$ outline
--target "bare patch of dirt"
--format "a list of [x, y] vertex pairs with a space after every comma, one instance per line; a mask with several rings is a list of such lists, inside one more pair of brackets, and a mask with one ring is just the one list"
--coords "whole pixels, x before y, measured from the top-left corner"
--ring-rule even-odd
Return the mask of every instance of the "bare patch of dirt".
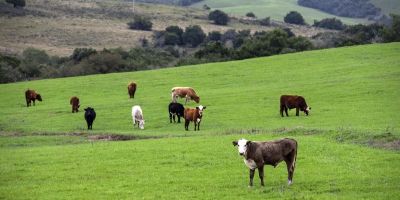
[[156, 137], [147, 137], [143, 136], [125, 135], [121, 135], [111, 134], [109, 135], [90, 135], [87, 137], [89, 141], [123, 141], [134, 140], [147, 139], [158, 138]]

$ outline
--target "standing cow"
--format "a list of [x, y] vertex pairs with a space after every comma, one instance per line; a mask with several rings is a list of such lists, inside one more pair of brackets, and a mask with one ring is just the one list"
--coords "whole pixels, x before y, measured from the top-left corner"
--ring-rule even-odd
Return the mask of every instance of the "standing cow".
[[289, 110], [295, 108], [296, 108], [296, 116], [299, 116], [299, 110], [302, 111], [308, 116], [309, 112], [311, 109], [311, 107], [308, 107], [304, 97], [295, 95], [282, 95], [280, 98], [280, 113], [282, 117], [284, 116], [283, 113], [284, 110], [286, 114], [287, 117], [288, 115], [288, 108]]
[[204, 106], [200, 105], [194, 109], [190, 108], [186, 108], [184, 113], [185, 123], [185, 130], [188, 131], [188, 128], [191, 120], [192, 121], [194, 122], [195, 130], [194, 128], [195, 132], [197, 128], [198, 132], [200, 129], [200, 124], [203, 114], [203, 112], [206, 108], [206, 106]]
[[144, 129], [145, 120], [144, 119], [142, 110], [140, 106], [136, 105], [132, 107], [132, 114], [133, 124], [135, 127], [136, 123], [140, 129]]
[[169, 113], [170, 123], [172, 123], [172, 118], [175, 124], [176, 120], [175, 122], [175, 117], [176, 115], [178, 119], [178, 123], [180, 123], [180, 118], [183, 117], [184, 117], [184, 106], [182, 104], [178, 103], [171, 102], [168, 107]]
[[25, 91], [25, 95], [27, 106], [27, 107], [31, 106], [31, 102], [33, 101], [33, 105], [35, 106], [35, 100], [42, 101], [41, 95], [37, 93], [33, 90], [28, 89], [28, 90]]
[[128, 84], [128, 93], [130, 97], [130, 98], [134, 98], [134, 97], [136, 90], [137, 84], [134, 82], [132, 82]]
[[85, 112], [84, 117], [87, 123], [88, 130], [91, 130], [92, 128], [93, 123], [96, 117], [96, 113], [94, 109], [95, 108], [87, 107], [85, 110], [84, 108]]
[[185, 98], [185, 105], [189, 100], [193, 100], [197, 103], [199, 103], [200, 99], [199, 95], [198, 97], [194, 89], [189, 87], [175, 87], [171, 89], [171, 92], [172, 102], [177, 102], [177, 97], [184, 98]]
[[244, 157], [244, 162], [250, 170], [250, 179], [249, 186], [253, 186], [253, 180], [256, 167], [259, 173], [259, 177], [261, 181], [261, 185], [264, 186], [264, 165], [271, 165], [275, 167], [282, 161], [286, 162], [288, 174], [288, 184], [289, 186], [292, 182], [293, 175], [294, 173], [297, 154], [297, 141], [293, 139], [286, 138], [274, 141], [257, 142], [249, 141], [245, 139], [241, 139], [237, 141], [233, 141], [233, 145], [238, 147], [239, 154]]
[[77, 112], [78, 112], [78, 108], [80, 107], [79, 102], [79, 98], [75, 96], [74, 96], [72, 97], [71, 97], [70, 101], [70, 105], [72, 105], [72, 113]]

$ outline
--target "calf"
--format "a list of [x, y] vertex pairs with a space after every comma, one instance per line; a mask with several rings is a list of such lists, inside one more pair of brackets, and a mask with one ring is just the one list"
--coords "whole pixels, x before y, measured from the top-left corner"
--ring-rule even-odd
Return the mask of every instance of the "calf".
[[90, 107], [86, 107], [88, 108], [84, 109], [85, 111], [84, 117], [87, 123], [88, 130], [92, 130], [92, 125], [96, 117], [96, 113], [94, 109]]
[[288, 115], [288, 108], [289, 110], [295, 108], [296, 108], [296, 116], [299, 116], [299, 110], [302, 111], [308, 116], [309, 112], [311, 109], [311, 107], [308, 107], [304, 97], [295, 95], [282, 95], [280, 98], [280, 113], [283, 118], [283, 111], [285, 111], [287, 117]]
[[297, 141], [293, 139], [286, 138], [278, 140], [274, 141], [256, 142], [249, 141], [245, 139], [241, 139], [237, 141], [233, 141], [233, 145], [238, 147], [239, 154], [244, 157], [244, 161], [247, 166], [250, 170], [250, 179], [249, 186], [253, 186], [253, 179], [256, 167], [259, 173], [259, 177], [261, 181], [261, 185], [264, 186], [264, 165], [271, 165], [275, 167], [282, 161], [286, 162], [288, 174], [288, 185], [292, 184], [293, 173], [294, 173], [297, 154]]
[[133, 124], [135, 127], [136, 123], [140, 129], [144, 129], [145, 120], [144, 119], [142, 110], [140, 106], [136, 105], [132, 107], [132, 114]]
[[195, 132], [197, 127], [198, 132], [200, 129], [200, 123], [203, 115], [202, 114], [203, 112], [206, 108], [206, 106], [204, 106], [200, 105], [194, 109], [190, 108], [186, 108], [184, 112], [185, 124], [185, 130], [188, 131], [188, 129], [190, 121], [193, 121], [195, 126], [195, 130], [194, 128]]
[[134, 82], [132, 82], [128, 84], [128, 93], [130, 97], [130, 98], [134, 98], [134, 97], [136, 90], [137, 84]]
[[31, 102], [33, 101], [33, 105], [35, 106], [35, 100], [42, 101], [41, 95], [37, 93], [33, 90], [28, 89], [28, 90], [25, 91], [25, 95], [27, 106], [27, 107], [31, 106]]
[[184, 117], [184, 106], [182, 104], [178, 103], [171, 102], [168, 107], [169, 111], [170, 124], [171, 122], [172, 124], [172, 117], [175, 124], [176, 121], [175, 120], [175, 114], [178, 118], [178, 123], [180, 123], [180, 118], [183, 117]]
[[70, 105], [72, 105], [72, 113], [77, 112], [78, 112], [78, 108], [80, 107], [79, 102], [79, 98], [75, 96], [74, 96], [72, 97], [71, 97], [70, 101]]

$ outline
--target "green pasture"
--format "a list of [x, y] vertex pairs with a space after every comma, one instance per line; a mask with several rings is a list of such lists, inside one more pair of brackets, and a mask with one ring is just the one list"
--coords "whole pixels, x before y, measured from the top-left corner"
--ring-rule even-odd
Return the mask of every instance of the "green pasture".
[[[400, 43], [389, 43], [311, 51], [238, 61], [214, 63], [149, 71], [110, 74], [32, 81], [0, 85], [0, 199], [247, 199], [251, 198], [316, 199], [398, 199], [400, 195], [400, 173], [396, 168], [400, 163], [399, 149], [400, 119]], [[293, 186], [287, 186], [285, 163], [281, 163], [277, 168], [266, 166], [266, 186], [261, 188], [257, 174], [254, 179], [255, 187], [248, 188], [248, 170], [231, 142], [240, 138], [255, 140], [270, 140], [285, 137], [295, 138], [300, 143]], [[199, 132], [193, 130], [193, 124], [185, 132], [183, 124], [170, 124], [167, 107], [170, 101], [170, 89], [175, 86], [192, 86], [201, 97], [200, 104], [207, 106]], [[298, 94], [304, 96], [312, 109], [309, 117], [302, 113], [296, 118], [294, 109], [289, 112], [290, 117], [281, 117], [279, 113], [279, 97], [283, 94]], [[138, 140], [113, 142], [88, 140], [88, 135], [119, 134], [138, 137]], [[142, 107], [146, 122], [144, 131], [132, 126], [131, 107], [136, 104]], [[37, 102], [35, 106], [26, 108], [24, 92], [27, 88], [34, 89], [42, 95], [44, 102]], [[98, 114], [91, 131], [87, 131], [82, 109], [88, 106], [94, 107]], [[80, 113], [71, 113], [69, 98], [76, 95], [81, 101]], [[137, 82], [138, 89], [134, 99], [128, 99], [127, 84], [133, 80]], [[198, 105], [191, 101], [186, 107], [193, 107]]]
[[[296, 11], [300, 12], [306, 21], [308, 23], [312, 25], [315, 20], [320, 20], [326, 18], [331, 18], [335, 17], [339, 19], [344, 23], [349, 24], [368, 23], [368, 21], [364, 19], [348, 18], [344, 17], [340, 17], [314, 9], [301, 6], [297, 5], [297, 0], [254, 0], [250, 1], [234, 0], [205, 0], [193, 5], [195, 7], [201, 8], [204, 4], [208, 5], [212, 9], [219, 9], [230, 14], [241, 16], [245, 16], [247, 12], [252, 12], [259, 18], [270, 17], [275, 20], [282, 21], [288, 12], [292, 11]], [[382, 3], [382, 4], [386, 5], [386, 3]]]

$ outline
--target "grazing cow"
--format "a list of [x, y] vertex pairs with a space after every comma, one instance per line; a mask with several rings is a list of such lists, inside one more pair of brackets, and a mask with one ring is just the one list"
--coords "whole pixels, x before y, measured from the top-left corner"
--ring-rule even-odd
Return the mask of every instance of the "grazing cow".
[[79, 102], [79, 98], [75, 96], [74, 96], [72, 97], [71, 97], [70, 101], [70, 105], [72, 105], [72, 113], [77, 112], [78, 112], [78, 108], [80, 107]]
[[88, 130], [90, 129], [91, 131], [93, 122], [94, 121], [96, 117], [96, 113], [94, 109], [90, 107], [87, 107], [85, 110], [84, 108], [85, 112], [84, 116], [87, 123], [88, 129]]
[[134, 82], [132, 82], [128, 84], [128, 93], [130, 97], [130, 98], [134, 98], [134, 97], [136, 90], [137, 84]]
[[132, 107], [132, 112], [133, 124], [135, 127], [136, 123], [140, 129], [144, 129], [145, 120], [144, 119], [142, 110], [140, 106], [136, 105]]
[[27, 107], [31, 106], [31, 102], [33, 101], [33, 105], [35, 106], [35, 100], [42, 101], [41, 95], [37, 93], [33, 90], [28, 89], [28, 90], [25, 91], [25, 95], [26, 99]]
[[185, 98], [185, 104], [190, 100], [192, 99], [193, 100], [197, 103], [199, 103], [200, 99], [200, 98], [192, 88], [188, 87], [175, 87], [171, 89], [171, 92], [172, 102], [177, 102], [177, 97], [184, 98]]
[[311, 109], [311, 107], [308, 107], [306, 102], [304, 98], [302, 96], [292, 95], [282, 95], [280, 98], [280, 113], [282, 117], [284, 116], [283, 113], [284, 110], [286, 114], [287, 117], [288, 115], [288, 108], [289, 110], [295, 108], [296, 108], [296, 116], [299, 116], [299, 110], [302, 111], [308, 116], [309, 112]]
[[244, 157], [244, 161], [247, 166], [250, 170], [250, 179], [249, 186], [253, 186], [253, 179], [256, 167], [259, 173], [259, 177], [261, 181], [261, 185], [264, 186], [264, 165], [271, 165], [275, 167], [282, 161], [286, 162], [288, 174], [288, 185], [292, 184], [293, 173], [294, 173], [297, 154], [297, 141], [293, 139], [286, 138], [274, 141], [257, 142], [249, 141], [245, 139], [241, 139], [237, 141], [233, 141], [233, 145], [238, 147], [239, 154]]
[[183, 117], [184, 117], [184, 106], [182, 104], [178, 103], [171, 102], [168, 107], [169, 107], [169, 113], [170, 123], [172, 123], [172, 117], [175, 124], [176, 121], [175, 120], [175, 114], [178, 118], [178, 123], [180, 123], [180, 118]]
[[197, 127], [198, 132], [200, 129], [200, 124], [203, 114], [203, 112], [206, 108], [206, 106], [204, 106], [200, 105], [194, 109], [190, 108], [186, 108], [184, 112], [185, 124], [185, 130], [188, 131], [188, 129], [190, 121], [193, 121], [195, 126], [195, 130], [194, 128], [195, 132]]

